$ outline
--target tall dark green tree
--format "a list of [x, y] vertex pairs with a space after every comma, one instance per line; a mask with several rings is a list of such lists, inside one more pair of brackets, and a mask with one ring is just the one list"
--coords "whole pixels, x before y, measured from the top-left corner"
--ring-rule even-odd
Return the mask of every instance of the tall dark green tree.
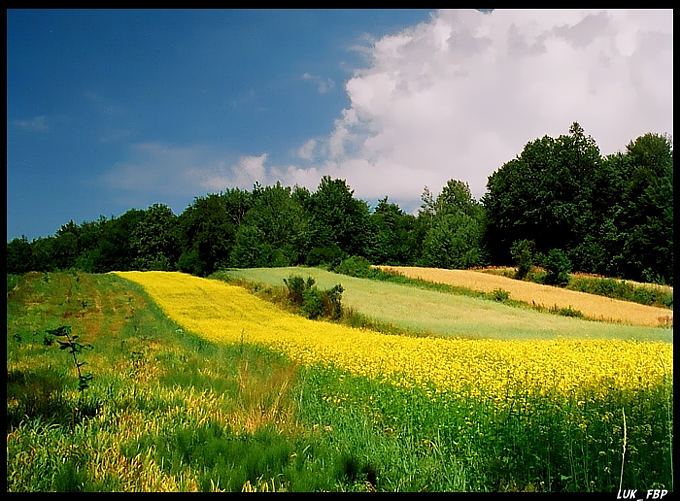
[[591, 136], [586, 136], [581, 126], [575, 121], [569, 129], [569, 135], [562, 135], [556, 140], [547, 136], [528, 143], [518, 157], [506, 163], [488, 178], [487, 191], [482, 200], [487, 212], [488, 221], [487, 240], [493, 260], [500, 262], [510, 262], [509, 248], [515, 240], [534, 240], [537, 252], [545, 253], [554, 248], [565, 249], [576, 266], [580, 265], [578, 257], [570, 254], [570, 250], [575, 248], [589, 232], [594, 178], [599, 168], [600, 157], [598, 148]]
[[425, 233], [420, 263], [425, 266], [448, 268], [467, 268], [484, 264], [486, 260], [486, 252], [483, 241], [485, 230], [485, 215], [483, 206], [473, 198], [468, 184], [451, 178], [443, 188], [441, 193], [434, 200], [427, 187], [423, 194], [423, 205], [418, 217], [424, 220]]
[[655, 134], [646, 134], [631, 142], [624, 152], [602, 158], [593, 139], [586, 135], [578, 123], [573, 123], [568, 133], [555, 140], [547, 136], [527, 144], [519, 157], [506, 163], [489, 177], [483, 202], [488, 215], [487, 240], [494, 263], [509, 263], [508, 251], [513, 241], [524, 239], [534, 241], [538, 252], [545, 254], [552, 248], [562, 249], [575, 269], [641, 280], [656, 280], [672, 282], [673, 164], [672, 144], [668, 137]]
[[[240, 198], [236, 201], [230, 199], [230, 194], [210, 194], [204, 197], [197, 197], [194, 201], [178, 218], [181, 236], [182, 252], [178, 264], [181, 271], [205, 276], [215, 271], [218, 267], [227, 265], [234, 242], [238, 226], [247, 209], [241, 209]], [[235, 214], [229, 213], [227, 205], [230, 200], [235, 207]], [[239, 213], [244, 212], [243, 216]]]
[[370, 211], [365, 201], [354, 199], [353, 194], [345, 180], [339, 179], [332, 179], [328, 176], [324, 176], [321, 180], [318, 189], [310, 196], [306, 206], [310, 220], [310, 240], [312, 248], [310, 252], [312, 258], [307, 260], [311, 264], [316, 264], [320, 261], [331, 259], [338, 259], [345, 255], [358, 255], [365, 256], [367, 252]]
[[7, 261], [7, 273], [22, 274], [34, 269], [33, 257], [31, 247], [31, 245], [23, 234], [21, 238], [15, 238], [7, 244], [7, 253], [6, 257]]
[[378, 204], [370, 217], [369, 244], [368, 258], [375, 264], [407, 265], [413, 263], [417, 256], [420, 243], [416, 238], [416, 227], [417, 221], [414, 215], [404, 213], [397, 204], [388, 202], [387, 196], [379, 200]]
[[177, 223], [177, 218], [169, 207], [163, 204], [153, 204], [145, 212], [132, 234], [131, 239], [132, 247], [136, 254], [133, 267], [139, 270], [157, 270], [166, 271], [173, 270], [180, 255], [179, 230]]
[[286, 266], [300, 264], [304, 259], [309, 242], [309, 225], [302, 206], [291, 194], [291, 188], [282, 186], [278, 183], [274, 186], [261, 187], [257, 185], [253, 191], [253, 206], [246, 214], [236, 234], [235, 241], [231, 254], [231, 265], [241, 267]]
[[627, 237], [623, 247], [623, 265], [627, 276], [644, 280], [663, 280], [672, 283], [673, 279], [673, 154], [671, 141], [668, 137], [652, 133], [641, 136], [627, 145], [626, 154], [630, 162], [631, 174], [624, 195], [618, 225]]
[[55, 239], [53, 243], [52, 250], [53, 254], [52, 259], [56, 269], [63, 270], [70, 269], [74, 267], [80, 251], [79, 244], [79, 239], [81, 231], [79, 226], [71, 220], [60, 228], [56, 233]]

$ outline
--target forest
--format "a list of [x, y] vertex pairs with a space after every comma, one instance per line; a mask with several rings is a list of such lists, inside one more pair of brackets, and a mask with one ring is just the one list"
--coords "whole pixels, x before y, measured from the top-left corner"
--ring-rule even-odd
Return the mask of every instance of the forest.
[[567, 134], [554, 138], [547, 136], [528, 142], [519, 156], [503, 164], [488, 178], [486, 194], [476, 201], [465, 181], [451, 178], [438, 194], [424, 186], [418, 214], [407, 213], [385, 196], [372, 209], [366, 201], [358, 199], [345, 180], [323, 177], [315, 192], [302, 187], [254, 185], [250, 191], [235, 187], [197, 197], [179, 216], [161, 202], [144, 209], [131, 209], [119, 216], [63, 225], [54, 235], [29, 241], [23, 236], [7, 242], [7, 273], [72, 269], [97, 273], [134, 270], [178, 270], [204, 277], [222, 268], [336, 265], [349, 256], [360, 256], [375, 264], [459, 268], [526, 263], [542, 266], [558, 260], [565, 269], [642, 281], [673, 285], [673, 162], [672, 139], [666, 135], [647, 133], [630, 142], [622, 152], [603, 156], [593, 138], [575, 121]]

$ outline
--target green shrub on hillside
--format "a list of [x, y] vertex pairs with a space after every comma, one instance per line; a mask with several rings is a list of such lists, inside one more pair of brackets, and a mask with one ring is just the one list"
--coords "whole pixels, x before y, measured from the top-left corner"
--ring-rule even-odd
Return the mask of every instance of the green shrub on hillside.
[[569, 281], [569, 274], [572, 267], [572, 263], [562, 249], [551, 249], [545, 259], [544, 266], [547, 270], [547, 274], [545, 280], [548, 285], [566, 286]]
[[533, 257], [535, 246], [534, 242], [525, 239], [523, 240], [518, 240], [514, 242], [510, 250], [511, 255], [517, 267], [514, 278], [519, 279], [524, 279], [527, 275], [533, 266]]
[[315, 281], [311, 276], [305, 281], [300, 275], [292, 275], [287, 279], [283, 279], [289, 291], [289, 298], [294, 305], [298, 306], [303, 313], [307, 318], [314, 319], [322, 317], [338, 320], [342, 315], [342, 308], [341, 301], [343, 289], [342, 285], [338, 284], [327, 290], [320, 290], [314, 286]]

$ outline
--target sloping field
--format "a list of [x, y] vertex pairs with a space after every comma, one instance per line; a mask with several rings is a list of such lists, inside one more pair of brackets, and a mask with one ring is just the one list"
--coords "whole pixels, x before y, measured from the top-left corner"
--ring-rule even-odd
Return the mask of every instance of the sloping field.
[[644, 326], [672, 326], [673, 316], [672, 310], [639, 304], [561, 288], [522, 281], [477, 271], [465, 270], [453, 270], [432, 268], [380, 266], [381, 270], [399, 273], [407, 277], [468, 288], [476, 291], [489, 292], [499, 289], [508, 291], [511, 299], [550, 308], [554, 307], [563, 308], [569, 307], [580, 311], [586, 318]]
[[355, 374], [403, 386], [433, 384], [438, 391], [491, 398], [506, 398], [516, 387], [523, 395], [554, 393], [577, 395], [584, 391], [604, 394], [611, 388], [636, 390], [663, 380], [665, 367], [672, 367], [672, 344], [660, 342], [641, 343], [617, 340], [562, 339], [548, 340], [476, 340], [427, 338], [387, 335], [325, 322], [314, 321], [281, 311], [273, 305], [255, 297], [242, 288], [215, 280], [203, 279], [176, 272], [119, 272], [119, 276], [140, 284], [170, 318], [188, 330], [214, 342], [262, 344], [287, 354], [294, 360], [305, 365], [333, 365]]
[[[572, 277], [599, 278], [604, 278], [620, 282], [624, 282], [639, 287], [654, 289], [657, 289], [663, 292], [669, 293], [673, 293], [673, 287], [668, 285], [664, 285], [640, 282], [628, 279], [624, 279], [613, 277], [609, 277], [597, 274], [576, 271], [571, 273]], [[470, 271], [477, 271], [482, 273], [502, 276], [506, 276], [506, 273], [514, 274], [517, 268], [508, 266], [489, 266], [487, 267], [475, 268]]]
[[325, 289], [341, 283], [344, 289], [342, 301], [345, 306], [376, 320], [414, 330], [427, 332], [440, 336], [450, 336], [479, 339], [526, 339], [583, 338], [632, 339], [642, 341], [656, 340], [672, 342], [672, 329], [646, 326], [635, 326], [591, 321], [538, 312], [527, 308], [516, 308], [496, 302], [472, 297], [422, 289], [411, 286], [358, 278], [328, 272], [317, 268], [288, 267], [284, 268], [261, 268], [228, 270], [228, 276], [276, 286], [284, 286], [283, 279], [293, 274], [313, 277], [319, 287]]

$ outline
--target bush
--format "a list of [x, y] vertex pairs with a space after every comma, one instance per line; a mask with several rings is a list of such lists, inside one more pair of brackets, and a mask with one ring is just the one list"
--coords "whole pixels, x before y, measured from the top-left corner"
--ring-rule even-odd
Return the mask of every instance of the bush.
[[301, 306], [301, 310], [307, 318], [314, 319], [320, 317], [323, 313], [323, 300], [322, 293], [316, 288], [306, 288], [303, 293], [303, 300]]
[[310, 289], [314, 284], [314, 280], [312, 277], [308, 277], [306, 284], [302, 277], [297, 275], [292, 275], [287, 279], [283, 279], [283, 280], [289, 291], [289, 298], [294, 305], [301, 306], [304, 300], [304, 294], [305, 290]]
[[563, 308], [559, 308], [555, 307], [555, 312], [559, 315], [568, 317], [583, 318], [585, 318], [584, 317], [581, 311], [574, 309], [570, 307]]
[[509, 299], [509, 292], [503, 289], [499, 288], [500, 289], [495, 289], [493, 292], [494, 298], [496, 301], [503, 302]]
[[352, 256], [341, 261], [333, 270], [334, 272], [360, 278], [372, 278], [375, 274], [375, 270], [371, 268], [371, 263], [365, 257], [357, 256]]
[[318, 290], [314, 285], [315, 281], [312, 277], [308, 277], [306, 281], [300, 276], [292, 275], [287, 279], [283, 279], [289, 291], [288, 296], [291, 302], [300, 308], [301, 312], [308, 318], [313, 319], [324, 317], [332, 319], [339, 319], [343, 313], [341, 302], [343, 288], [339, 283], [328, 290]]
[[322, 291], [323, 313], [326, 317], [336, 320], [340, 318], [343, 312], [341, 302], [342, 294], [344, 291], [343, 287], [339, 284], [326, 291]]
[[566, 255], [561, 249], [551, 249], [545, 259], [543, 264], [547, 272], [545, 279], [546, 284], [561, 286], [566, 286], [569, 282], [570, 274], [572, 265], [571, 262]]
[[532, 268], [533, 264], [533, 256], [535, 248], [534, 242], [529, 240], [517, 240], [512, 245], [510, 252], [517, 268], [514, 278], [519, 279], [524, 279]]

